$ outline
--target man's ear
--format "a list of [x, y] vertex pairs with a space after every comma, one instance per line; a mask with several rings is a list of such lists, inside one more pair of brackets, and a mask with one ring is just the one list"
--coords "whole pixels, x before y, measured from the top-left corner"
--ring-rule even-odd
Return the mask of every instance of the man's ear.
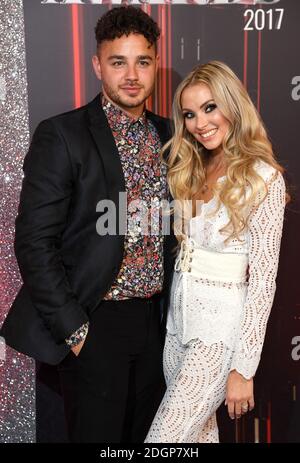
[[94, 70], [95, 73], [98, 79], [101, 80], [101, 67], [99, 57], [96, 55], [95, 54], [92, 58], [92, 62]]
[[158, 72], [160, 61], [160, 56], [157, 54], [155, 58], [155, 67], [156, 73]]

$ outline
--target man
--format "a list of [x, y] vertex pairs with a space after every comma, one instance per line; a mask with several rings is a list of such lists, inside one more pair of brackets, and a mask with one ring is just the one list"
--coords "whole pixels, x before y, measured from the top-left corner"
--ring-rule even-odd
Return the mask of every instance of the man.
[[[43, 362], [58, 365], [70, 442], [143, 442], [164, 391], [162, 364], [163, 325], [161, 321], [160, 294], [168, 285], [171, 265], [169, 252], [162, 253], [169, 243], [161, 234], [141, 234], [138, 207], [128, 207], [126, 221], [136, 224], [125, 233], [119, 233], [121, 210], [120, 193], [127, 194], [128, 206], [139, 200], [150, 209], [152, 204], [167, 198], [166, 171], [160, 160], [160, 149], [170, 136], [168, 121], [145, 110], [145, 102], [152, 92], [158, 67], [157, 44], [159, 30], [155, 22], [141, 10], [133, 7], [119, 7], [109, 11], [99, 20], [96, 28], [97, 54], [93, 59], [94, 72], [102, 82], [102, 93], [86, 106], [44, 121], [37, 128], [24, 163], [24, 178], [16, 226], [15, 251], [24, 283], [0, 332], [12, 347]], [[101, 234], [101, 220], [106, 212], [102, 200], [110, 200], [116, 207], [116, 234]]]

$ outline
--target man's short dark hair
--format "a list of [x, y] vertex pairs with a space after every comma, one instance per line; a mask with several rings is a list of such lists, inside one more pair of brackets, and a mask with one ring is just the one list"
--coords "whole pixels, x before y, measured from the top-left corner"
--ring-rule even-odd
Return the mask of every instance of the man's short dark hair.
[[155, 46], [155, 51], [157, 48], [157, 41], [160, 35], [160, 31], [158, 25], [152, 18], [139, 8], [131, 6], [120, 6], [122, 7], [117, 7], [110, 10], [99, 19], [95, 28], [95, 33], [98, 48], [102, 42], [106, 40], [113, 40], [132, 33], [140, 34], [144, 36], [150, 44]]

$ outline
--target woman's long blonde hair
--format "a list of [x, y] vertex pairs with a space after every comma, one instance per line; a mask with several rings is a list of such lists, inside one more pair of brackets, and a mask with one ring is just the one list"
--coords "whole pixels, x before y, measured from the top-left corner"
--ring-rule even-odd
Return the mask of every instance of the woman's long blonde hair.
[[[205, 183], [205, 167], [209, 159], [209, 153], [186, 129], [182, 112], [181, 101], [182, 92], [188, 87], [202, 83], [208, 85], [217, 106], [229, 123], [229, 130], [223, 141], [223, 147], [227, 169], [226, 174], [226, 179], [221, 188], [216, 189], [218, 200], [218, 208], [222, 202], [228, 210], [229, 222], [221, 231], [227, 235], [226, 241], [231, 238], [238, 238], [247, 225], [251, 209], [263, 200], [267, 192], [267, 187], [261, 176], [256, 173], [254, 166], [260, 160], [265, 162], [274, 167], [277, 171], [283, 172], [282, 167], [275, 161], [271, 143], [268, 138], [262, 121], [245, 88], [233, 71], [224, 63], [217, 61], [212, 61], [206, 64], [198, 66], [181, 82], [176, 91], [173, 104], [174, 134], [170, 141], [163, 147], [163, 153], [170, 150], [167, 160], [168, 170], [168, 181], [171, 193], [177, 204], [195, 198]], [[179, 235], [174, 231], [180, 241], [185, 233]]]

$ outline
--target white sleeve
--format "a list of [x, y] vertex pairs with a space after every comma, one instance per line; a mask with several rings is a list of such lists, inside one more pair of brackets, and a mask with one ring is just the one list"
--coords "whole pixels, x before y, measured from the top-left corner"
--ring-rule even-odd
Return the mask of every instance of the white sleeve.
[[249, 278], [247, 295], [242, 315], [231, 367], [231, 371], [235, 370], [248, 379], [254, 376], [259, 363], [266, 330], [267, 323], [273, 302], [276, 288], [276, 280], [283, 223], [285, 200], [285, 184], [282, 175], [278, 172], [275, 178], [267, 182], [268, 192], [267, 196], [251, 216], [249, 222]]

